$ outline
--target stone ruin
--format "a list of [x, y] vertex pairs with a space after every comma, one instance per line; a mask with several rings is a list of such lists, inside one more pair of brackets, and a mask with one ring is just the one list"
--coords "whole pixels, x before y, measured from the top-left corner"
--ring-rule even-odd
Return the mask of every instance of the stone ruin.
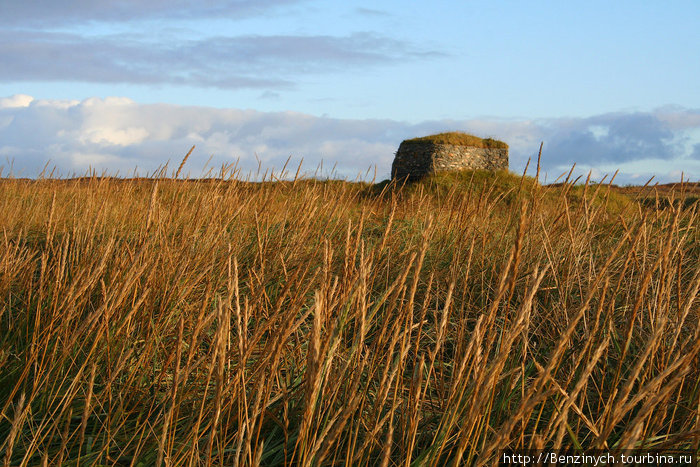
[[418, 180], [432, 173], [444, 171], [454, 171], [468, 169], [507, 170], [509, 165], [508, 154], [508, 145], [500, 141], [489, 139], [483, 139], [460, 132], [450, 132], [419, 138], [404, 140], [400, 145], [392, 165], [392, 180]]

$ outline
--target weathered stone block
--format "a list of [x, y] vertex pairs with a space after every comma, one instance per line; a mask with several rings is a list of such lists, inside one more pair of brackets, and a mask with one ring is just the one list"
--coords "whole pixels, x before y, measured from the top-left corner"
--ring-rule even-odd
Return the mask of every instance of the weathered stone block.
[[434, 172], [470, 169], [503, 170], [508, 170], [508, 147], [505, 143], [489, 139], [483, 139], [462, 133], [443, 133], [443, 134], [403, 141], [399, 147], [392, 165], [392, 179], [403, 179], [416, 180]]

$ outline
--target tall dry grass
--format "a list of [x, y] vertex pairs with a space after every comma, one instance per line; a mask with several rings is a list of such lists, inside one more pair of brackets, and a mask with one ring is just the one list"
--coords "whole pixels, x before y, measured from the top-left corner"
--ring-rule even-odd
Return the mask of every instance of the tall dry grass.
[[698, 203], [676, 202], [653, 208], [617, 194], [604, 185], [540, 187], [530, 179], [476, 172], [402, 187], [311, 180], [252, 184], [225, 177], [209, 181], [84, 179], [35, 181], [3, 179], [0, 183], [0, 451], [5, 465], [434, 465], [494, 462], [502, 448], [691, 448], [697, 452], [700, 435], [698, 290], [700, 282]]

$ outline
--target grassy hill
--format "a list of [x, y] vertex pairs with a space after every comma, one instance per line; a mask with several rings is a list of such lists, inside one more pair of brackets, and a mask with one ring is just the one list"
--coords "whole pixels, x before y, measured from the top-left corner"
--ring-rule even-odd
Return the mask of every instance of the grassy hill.
[[441, 465], [473, 460], [492, 464], [500, 449], [553, 448], [618, 450], [641, 447], [697, 449], [700, 394], [700, 299], [700, 243], [698, 207], [690, 192], [675, 192], [682, 202], [648, 203], [637, 194], [607, 186], [543, 186], [512, 174], [475, 171], [436, 175], [406, 186], [309, 180], [271, 183], [247, 183], [234, 180], [0, 180], [0, 441], [0, 451], [9, 465], [233, 465], [237, 464], [294, 465]]

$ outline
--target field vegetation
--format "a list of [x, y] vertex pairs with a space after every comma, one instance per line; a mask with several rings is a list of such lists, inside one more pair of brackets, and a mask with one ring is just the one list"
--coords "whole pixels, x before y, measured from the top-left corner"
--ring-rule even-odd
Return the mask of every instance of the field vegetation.
[[492, 148], [507, 149], [508, 145], [504, 142], [490, 138], [482, 138], [469, 134], [461, 132], [446, 132], [428, 136], [415, 138], [407, 140], [409, 142], [425, 142], [437, 144], [446, 144], [472, 146], [480, 148]]
[[402, 186], [307, 179], [250, 184], [227, 175], [208, 180], [86, 178], [0, 181], [0, 456], [5, 465], [425, 465], [493, 464], [500, 449], [697, 449], [700, 441], [700, 240], [697, 199], [689, 201], [683, 187], [655, 196], [653, 187], [631, 194], [600, 184], [540, 186], [535, 179], [506, 173], [468, 172], [432, 176], [418, 183]]

